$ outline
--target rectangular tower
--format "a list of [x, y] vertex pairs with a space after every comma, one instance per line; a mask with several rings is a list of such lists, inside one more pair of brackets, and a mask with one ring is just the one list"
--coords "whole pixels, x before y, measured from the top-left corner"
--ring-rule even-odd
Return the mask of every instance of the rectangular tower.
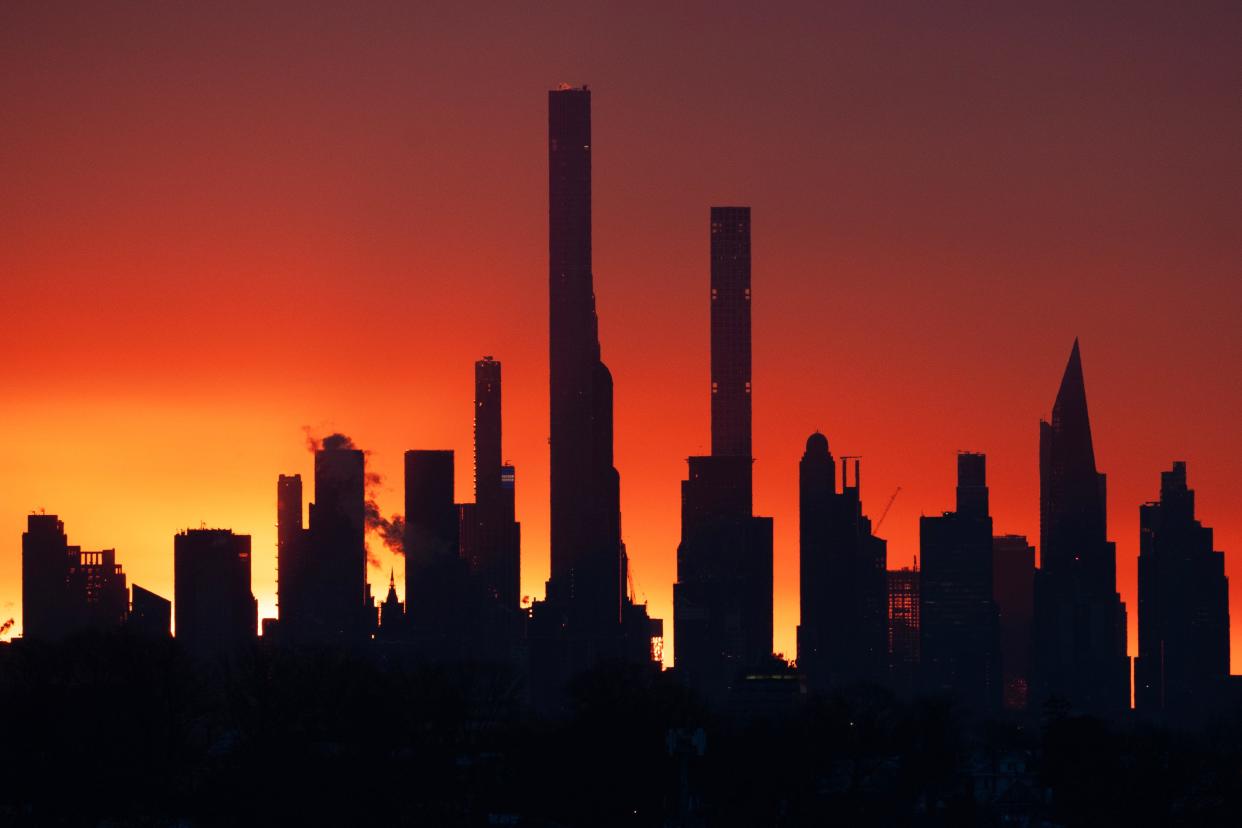
[[750, 208], [742, 206], [713, 206], [711, 210], [711, 450], [712, 456], [752, 457], [751, 438], [751, 255]]
[[365, 516], [365, 455], [342, 435], [332, 435], [324, 440], [322, 448], [315, 453], [315, 500], [310, 509], [310, 529], [305, 557], [298, 576], [304, 579], [309, 631], [315, 640], [361, 640], [373, 625], [368, 622], [368, 596], [366, 580]]
[[993, 596], [997, 606], [999, 621], [1003, 704], [1008, 709], [1021, 710], [1026, 709], [1028, 702], [1032, 645], [1033, 594], [1035, 571], [1035, 550], [1024, 535], [1008, 535], [993, 537]]
[[190, 529], [174, 537], [174, 608], [176, 637], [188, 651], [199, 656], [210, 657], [235, 653], [257, 634], [257, 605], [251, 590], [251, 536], [237, 535], [227, 529]]
[[461, 511], [455, 501], [454, 451], [449, 450], [410, 450], [405, 453], [405, 505], [406, 597], [407, 615], [412, 633], [425, 646], [439, 648], [445, 640], [462, 638], [461, 618], [466, 608], [465, 582], [466, 564], [459, 553]]
[[678, 579], [674, 587], [674, 603], [677, 670], [686, 682], [710, 698], [722, 698], [742, 674], [758, 666], [771, 656], [773, 519], [753, 516], [751, 437], [750, 207], [711, 207], [710, 214], [711, 456], [689, 457], [689, 475], [682, 485], [682, 532], [677, 554]]
[[515, 519], [514, 469], [502, 463], [502, 364], [489, 356], [475, 363], [475, 506], [472, 511], [475, 539], [470, 564], [480, 581], [484, 594], [507, 609], [516, 610], [519, 602], [520, 528]]
[[920, 517], [920, 668], [922, 689], [931, 694], [948, 694], [966, 705], [972, 712], [984, 714], [993, 711], [1001, 704], [998, 619], [993, 596], [993, 559], [992, 520], [988, 513], [985, 455], [965, 452], [958, 454], [957, 510], [937, 517]]
[[301, 572], [305, 555], [305, 531], [303, 527], [303, 492], [301, 476], [296, 475], [279, 475], [277, 490], [277, 603], [281, 629], [288, 635], [297, 635], [299, 625], [303, 622], [307, 602]]

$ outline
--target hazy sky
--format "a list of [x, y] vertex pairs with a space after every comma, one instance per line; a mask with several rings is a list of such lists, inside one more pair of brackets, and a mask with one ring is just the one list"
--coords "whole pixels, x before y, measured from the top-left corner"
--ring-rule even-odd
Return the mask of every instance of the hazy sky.
[[1138, 504], [1157, 495], [1160, 471], [1185, 458], [1203, 522], [1215, 528], [1234, 583], [1232, 616], [1242, 620], [1241, 338], [1242, 6], [1236, 2], [731, 4], [43, 3], [0, 5], [0, 429], [11, 436], [0, 480], [0, 615], [20, 617], [20, 535], [30, 509], [59, 513], [74, 544], [116, 548], [131, 581], [172, 596], [172, 535], [200, 522], [254, 535], [255, 587], [263, 615], [275, 611], [275, 478], [312, 469], [302, 427], [351, 434], [385, 479], [380, 505], [400, 509], [400, 453], [409, 448], [455, 448], [459, 498], [471, 496], [472, 361], [488, 353], [505, 363], [505, 458], [516, 463], [524, 593], [541, 596], [548, 570], [546, 90], [564, 80], [594, 89], [595, 271], [603, 353], [616, 378], [616, 462], [622, 477], [623, 528], [638, 591], [670, 625], [684, 458], [708, 450], [708, 208], [717, 203], [753, 206], [756, 511], [776, 518], [776, 648], [792, 657], [797, 614], [797, 461], [810, 431], [824, 430], [835, 453], [861, 455], [864, 504], [873, 517], [903, 488], [882, 528], [894, 567], [916, 556], [919, 516], [952, 508], [956, 450], [986, 451], [997, 532], [1038, 535], [1037, 420], [1048, 415], [1073, 338], [1080, 335], [1099, 466], [1109, 474], [1110, 524], [1135, 650]]

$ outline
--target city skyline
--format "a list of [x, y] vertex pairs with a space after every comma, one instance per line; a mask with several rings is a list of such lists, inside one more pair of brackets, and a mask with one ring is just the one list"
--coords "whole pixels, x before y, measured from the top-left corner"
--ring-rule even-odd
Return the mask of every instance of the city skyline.
[[[864, 508], [873, 520], [897, 485], [903, 489], [884, 525], [891, 569], [908, 563], [917, 552], [917, 516], [939, 514], [953, 485], [950, 460], [959, 448], [987, 453], [996, 533], [1039, 537], [1035, 421], [1044, 417], [1072, 336], [1083, 336], [1099, 465], [1109, 473], [1109, 539], [1117, 542], [1119, 587], [1129, 611], [1130, 654], [1136, 654], [1135, 583], [1139, 504], [1155, 498], [1153, 480], [1175, 460], [1189, 461], [1203, 522], [1215, 528], [1233, 577], [1242, 533], [1227, 458], [1235, 453], [1237, 392], [1226, 375], [1174, 374], [1175, 358], [1152, 358], [1160, 345], [1191, 368], [1236, 352], [1237, 338], [1213, 329], [1159, 343], [1116, 328], [1109, 318], [1129, 314], [1126, 302], [1058, 315], [1036, 336], [1030, 322], [1002, 310], [971, 337], [955, 338], [926, 353], [915, 345], [941, 331], [941, 321], [920, 320], [903, 298], [891, 318], [894, 287], [951, 266], [944, 255], [925, 263], [856, 259], [858, 245], [795, 268], [808, 280], [798, 285], [776, 278], [792, 258], [824, 243], [811, 223], [795, 225], [772, 191], [738, 179], [723, 196], [755, 207], [756, 273], [764, 286], [755, 307], [755, 513], [775, 517], [777, 585], [776, 649], [791, 658], [797, 611], [796, 461], [808, 433], [818, 428], [830, 437], [835, 452], [864, 454]], [[2, 423], [23, 439], [16, 473], [3, 489], [7, 528], [40, 506], [60, 515], [83, 548], [115, 547], [131, 579], [167, 596], [172, 593], [171, 533], [206, 522], [253, 536], [259, 616], [274, 614], [275, 535], [270, 485], [276, 472], [310, 474], [299, 427], [350, 432], [368, 450], [389, 487], [378, 495], [385, 513], [399, 510], [400, 453], [418, 445], [451, 448], [458, 456], [456, 501], [469, 500], [469, 364], [489, 352], [506, 364], [506, 461], [521, 469], [517, 517], [523, 524], [523, 594], [540, 596], [547, 571], [546, 369], [535, 354], [545, 343], [540, 334], [529, 348], [514, 333], [477, 335], [504, 320], [484, 315], [434, 356], [448, 367], [442, 377], [418, 361], [428, 342], [415, 338], [400, 347], [379, 335], [392, 359], [381, 388], [371, 377], [345, 378], [331, 356], [325, 390], [312, 393], [310, 367], [268, 387], [253, 378], [234, 391], [201, 346], [173, 336], [171, 358], [161, 357], [151, 339], [171, 324], [120, 305], [115, 314], [148, 336], [130, 341], [121, 333], [101, 346], [107, 365], [149, 353], [152, 364], [132, 372], [76, 369], [67, 355], [88, 353], [85, 334], [70, 331], [62, 350], [35, 351], [53, 378], [40, 378], [13, 366], [3, 375], [9, 394], [23, 393]], [[706, 263], [701, 237], [703, 208], [726, 200], [679, 194], [673, 213], [684, 215], [663, 238], [658, 224], [623, 225], [618, 203], [635, 196], [601, 163], [600, 198], [613, 200], [595, 219], [600, 246], [596, 279], [608, 360], [616, 378], [617, 446], [625, 536], [639, 592], [651, 599], [652, 615], [670, 620], [679, 485], [687, 454], [706, 454], [707, 319], [701, 300]], [[640, 137], [614, 128], [627, 118], [625, 95], [609, 93], [599, 147], [610, 158], [643, 151]], [[501, 308], [523, 308], [515, 293], [542, 294], [538, 244], [506, 260], [527, 262], [497, 289]], [[328, 311], [312, 300], [306, 310], [276, 318], [271, 330], [325, 351], [317, 333]], [[859, 339], [854, 328], [821, 337], [804, 309], [841, 325], [846, 317], [909, 329], [881, 345]], [[448, 306], [469, 308], [468, 295], [431, 276], [401, 296], [431, 295]], [[3, 557], [0, 603], [15, 602], [4, 614], [20, 618], [16, 554]], [[25, 273], [46, 273], [58, 259], [23, 241], [15, 254]], [[1176, 421], [1160, 396], [1183, 389], [1181, 408], [1202, 408], [1223, 395], [1209, 422], [1197, 413]], [[642, 240], [650, 236], [667, 259], [662, 279], [643, 274]], [[1031, 267], [1080, 302], [1093, 295], [1055, 275], [1055, 258]], [[537, 189], [508, 205], [537, 225], [543, 209]], [[373, 587], [383, 587], [391, 563], [372, 538], [382, 566], [368, 570]], [[104, 291], [117, 303], [144, 284], [123, 280]], [[182, 491], [165, 493], [174, 466], [194, 481]], [[256, 344], [255, 323], [239, 310], [240, 339]], [[407, 390], [392, 396], [392, 372], [407, 369]], [[152, 481], [102, 483], [118, 469]], [[403, 410], [402, 422], [366, 413], [382, 406]], [[299, 352], [257, 347], [257, 362]], [[522, 131], [541, 120], [527, 95]], [[117, 269], [130, 253], [95, 251]], [[871, 298], [854, 284], [879, 271]], [[321, 271], [315, 284], [328, 292], [342, 284]], [[17, 293], [28, 309], [37, 294], [24, 281]], [[177, 431], [142, 425], [181, 417]], [[981, 411], [964, 411], [958, 399], [980, 400]], [[16, 332], [29, 332], [30, 318], [14, 318]], [[53, 296], [73, 283], [52, 278]], [[400, 283], [390, 279], [370, 285], [380, 292]], [[30, 316], [65, 331], [39, 310]], [[1210, 320], [1224, 308], [1198, 307]], [[467, 256], [483, 272], [486, 255]], [[669, 419], [666, 404], [686, 415]], [[1006, 359], [981, 359], [999, 349]]]

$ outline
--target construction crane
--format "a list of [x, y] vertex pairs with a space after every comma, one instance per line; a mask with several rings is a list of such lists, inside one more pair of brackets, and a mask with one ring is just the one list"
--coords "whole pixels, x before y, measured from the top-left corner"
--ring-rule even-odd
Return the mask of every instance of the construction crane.
[[902, 489], [899, 485], [890, 498], [875, 525], [873, 532], [877, 532], [887, 516], [895, 500]]

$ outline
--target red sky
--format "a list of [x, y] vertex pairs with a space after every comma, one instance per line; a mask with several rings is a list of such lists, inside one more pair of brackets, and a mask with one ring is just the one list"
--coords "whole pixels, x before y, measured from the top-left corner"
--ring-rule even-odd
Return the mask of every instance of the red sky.
[[274, 611], [276, 475], [312, 471], [301, 427], [350, 433], [387, 479], [380, 505], [400, 509], [400, 453], [407, 448], [456, 448], [459, 497], [470, 497], [472, 361], [489, 353], [505, 363], [505, 458], [517, 464], [525, 593], [540, 595], [547, 575], [546, 90], [560, 82], [589, 83], [594, 91], [595, 273], [604, 355], [616, 378], [617, 464], [622, 476], [623, 525], [639, 593], [670, 620], [684, 457], [708, 450], [708, 206], [746, 203], [753, 207], [756, 510], [776, 518], [776, 648], [792, 657], [797, 616], [797, 461], [808, 433], [821, 428], [837, 454], [863, 454], [864, 502], [875, 517], [898, 485], [903, 489], [883, 527], [894, 567], [917, 554], [917, 516], [951, 508], [955, 450], [987, 451], [996, 531], [1038, 535], [1037, 421], [1048, 414], [1073, 337], [1080, 335], [1099, 464], [1109, 475], [1110, 521], [1135, 649], [1138, 504], [1156, 496], [1160, 471], [1185, 458], [1200, 512], [1227, 554], [1234, 619], [1242, 619], [1242, 505], [1235, 466], [1242, 451], [1239, 194], [1242, 190], [1242, 8], [1233, 2], [1089, 4], [791, 4], [536, 4], [233, 4], [51, 3], [0, 6], [0, 430], [10, 436], [0, 483], [0, 615], [20, 617], [20, 533], [32, 508], [61, 514], [74, 544], [115, 548], [132, 581], [171, 596], [173, 533], [202, 522], [254, 535], [256, 592], [265, 615]]

